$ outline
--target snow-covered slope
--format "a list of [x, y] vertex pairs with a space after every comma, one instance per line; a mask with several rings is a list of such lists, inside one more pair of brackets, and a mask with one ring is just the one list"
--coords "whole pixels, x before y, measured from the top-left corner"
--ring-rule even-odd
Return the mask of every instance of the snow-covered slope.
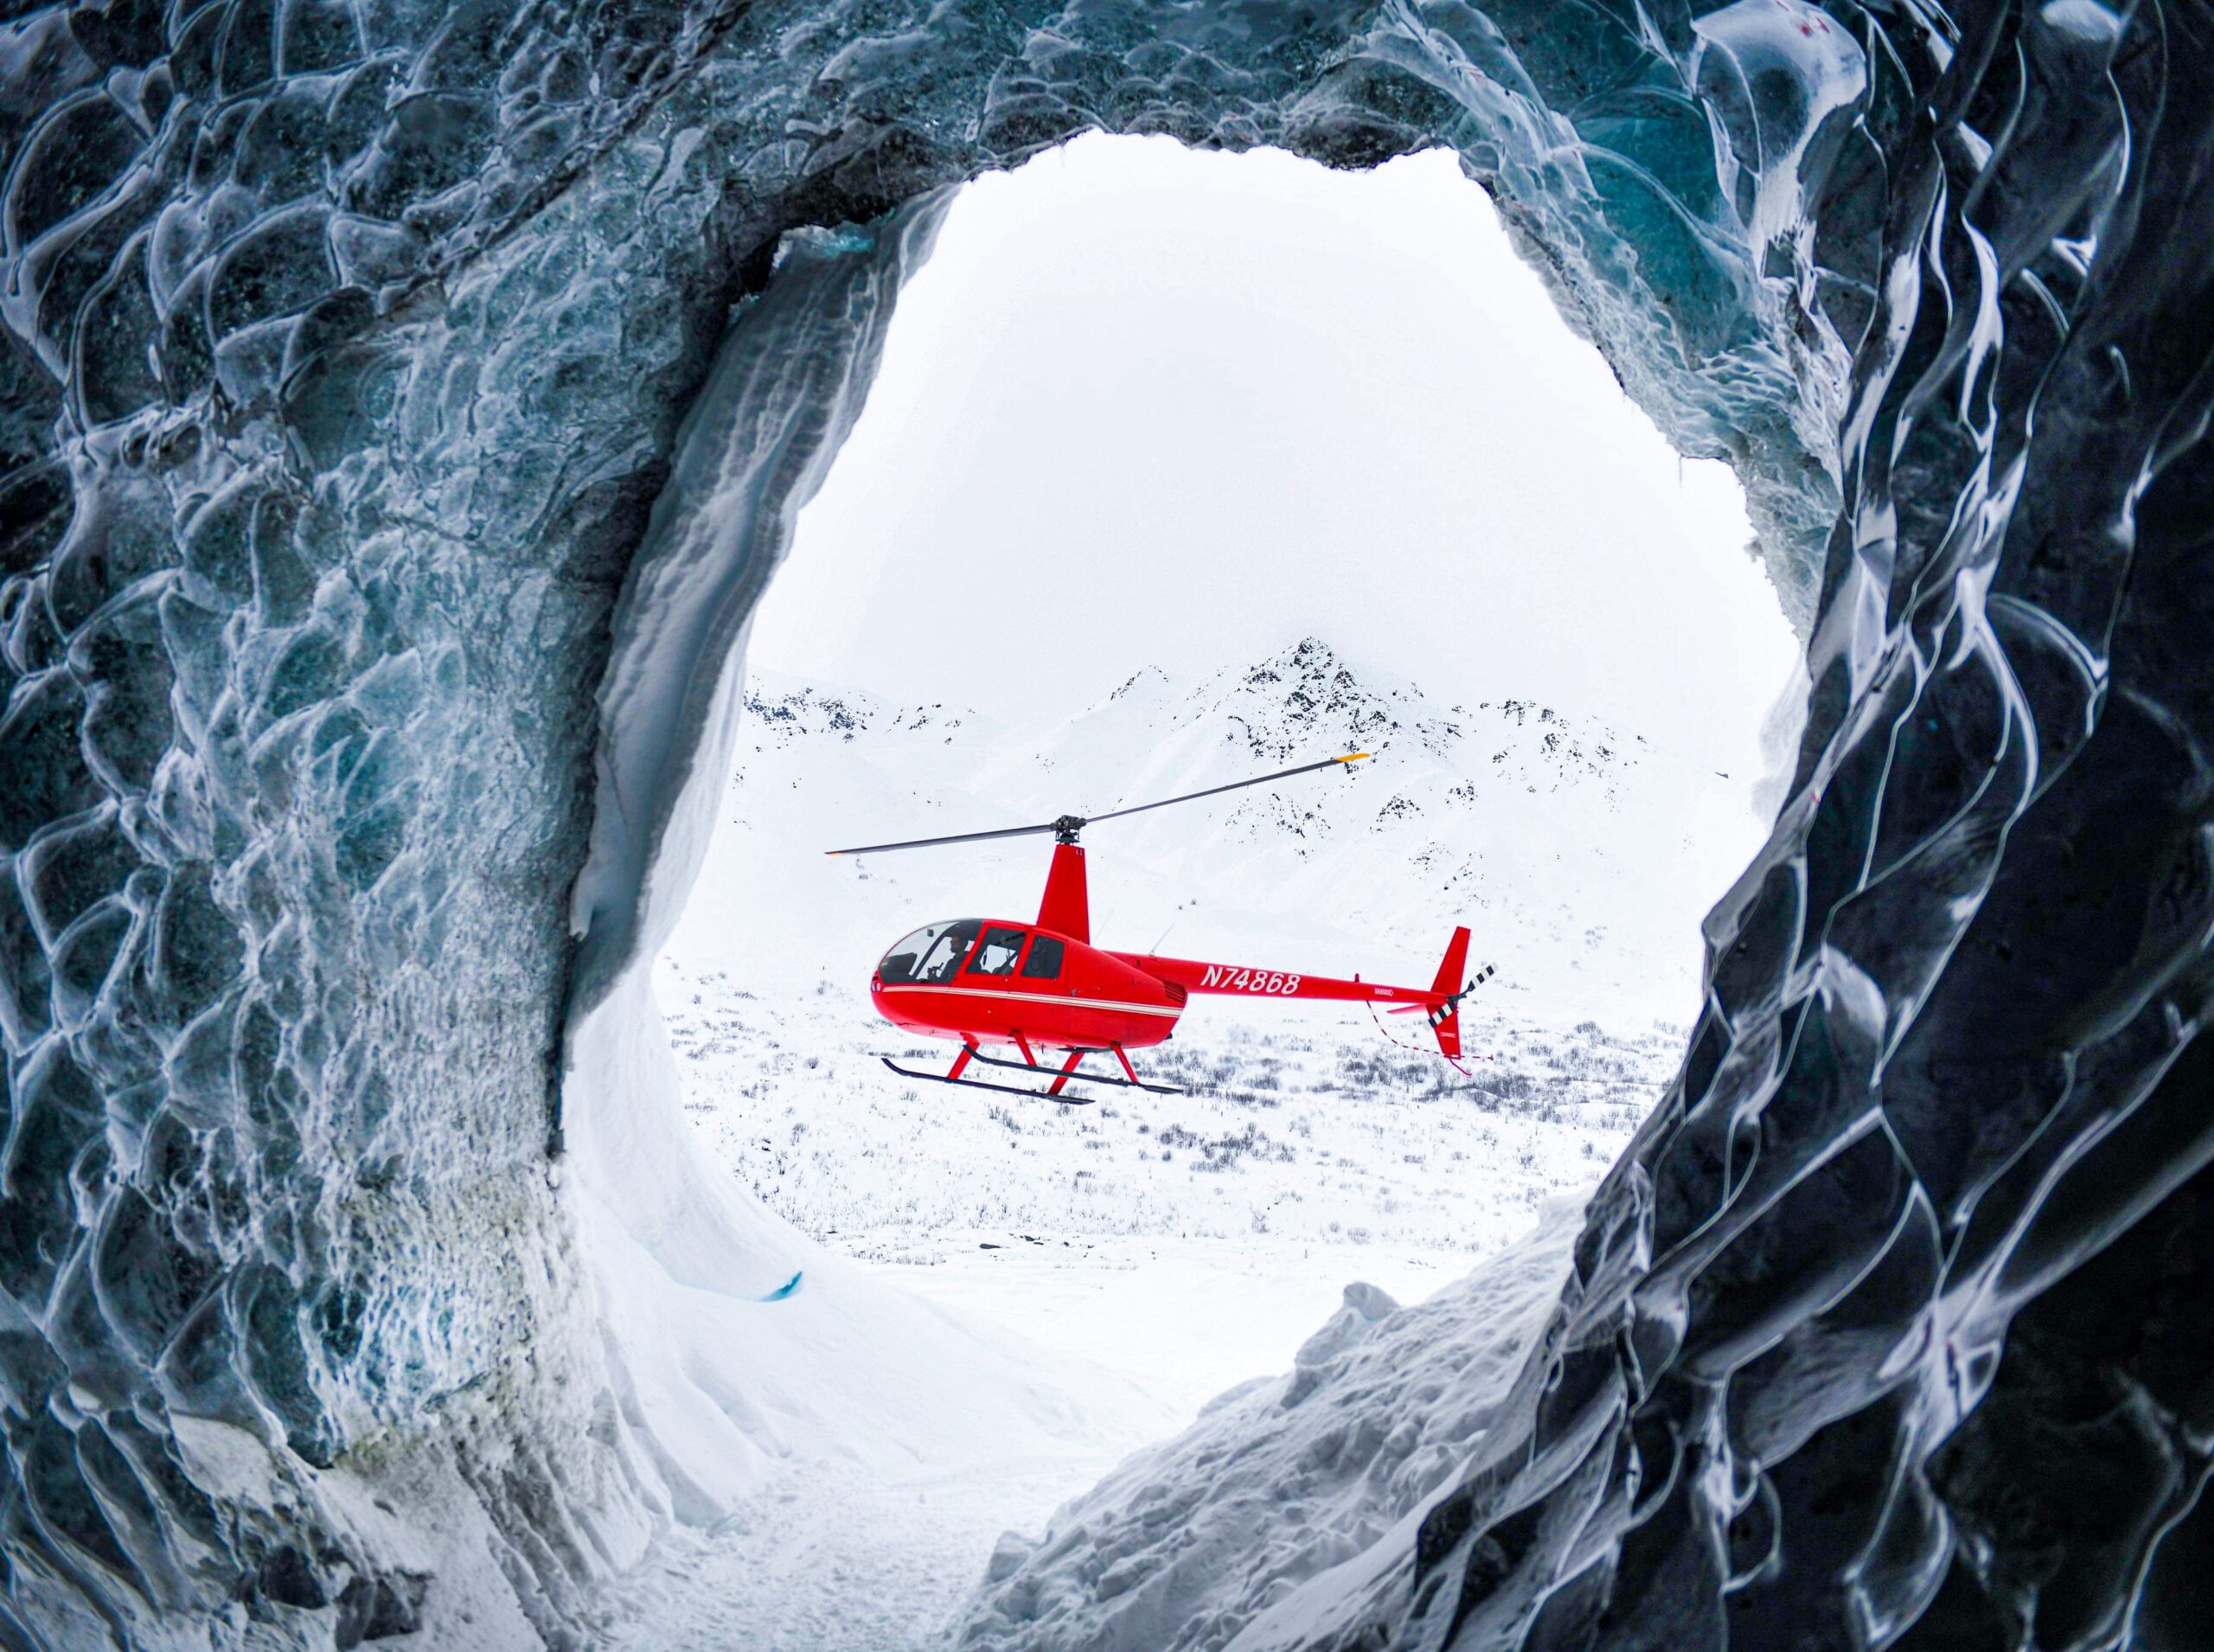
[[1095, 933], [1110, 944], [1313, 971], [1426, 981], [1453, 924], [1475, 929], [1475, 957], [1500, 966], [1493, 995], [1545, 1015], [1622, 1022], [1690, 1019], [1697, 1001], [1698, 923], [1762, 836], [1748, 803], [1752, 777], [1722, 775], [1629, 732], [1515, 697], [1452, 707], [1309, 637], [1270, 658], [1194, 685], [1141, 669], [1101, 706], [1010, 730], [952, 707], [908, 708], [763, 676], [752, 688], [737, 784], [670, 955], [693, 969], [729, 968], [750, 990], [819, 978], [857, 988], [881, 949], [920, 921], [959, 913], [1030, 914], [1046, 858], [1042, 839], [843, 860], [820, 852], [843, 844], [1005, 826], [1148, 801], [1342, 751], [1373, 751], [1371, 763], [1098, 826], [1089, 833]]

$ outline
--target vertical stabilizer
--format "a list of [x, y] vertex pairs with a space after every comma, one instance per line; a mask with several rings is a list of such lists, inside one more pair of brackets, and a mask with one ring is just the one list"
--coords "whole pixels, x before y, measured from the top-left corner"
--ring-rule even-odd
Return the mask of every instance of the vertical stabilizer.
[[1463, 989], [1462, 978], [1471, 934], [1467, 927], [1456, 928], [1434, 980], [1431, 993], [1443, 1001], [1431, 1003], [1427, 1018], [1443, 1055], [1457, 1066], [1462, 1053], [1457, 1000]]
[[1431, 990], [1433, 994], [1443, 996], [1457, 994], [1462, 987], [1462, 975], [1465, 966], [1471, 937], [1469, 929], [1464, 926], [1455, 930], [1436, 976]]
[[1044, 895], [1036, 921], [1038, 925], [1088, 944], [1090, 939], [1087, 884], [1084, 848], [1078, 844], [1063, 842], [1055, 847]]

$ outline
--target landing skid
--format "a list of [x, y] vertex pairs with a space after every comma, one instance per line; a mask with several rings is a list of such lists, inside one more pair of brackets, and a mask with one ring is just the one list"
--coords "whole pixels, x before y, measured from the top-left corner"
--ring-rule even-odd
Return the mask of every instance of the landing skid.
[[[1136, 1079], [1134, 1071], [1129, 1068], [1127, 1056], [1122, 1057], [1128, 1077], [1093, 1074], [1076, 1070], [1072, 1062], [1068, 1067], [1055, 1069], [1032, 1063], [993, 1057], [972, 1051], [971, 1060], [986, 1065], [1050, 1077], [1069, 1076], [1082, 1082], [1139, 1089], [1151, 1093], [1181, 1095], [1189, 1093], [1182, 1087], [1149, 1083]], [[1088, 1049], [1071, 1053], [1075, 1056], [1110, 1053], [1104, 1049]]]
[[[904, 1066], [887, 1057], [879, 1058], [888, 1069], [902, 1077], [1053, 1101], [1064, 1105], [1091, 1105], [1097, 1098], [1063, 1093], [1059, 1086], [1072, 1079], [1078, 1082], [1136, 1089], [1151, 1093], [1174, 1095], [1189, 1093], [1181, 1087], [1148, 1083], [1136, 1079], [1078, 1072], [1075, 1063], [1084, 1054], [1105, 1053], [1095, 1050], [1072, 1052], [1070, 1065], [1059, 1068], [988, 1056], [972, 1048], [956, 1062], [950, 1073], [929, 1073]], [[1055, 1080], [1055, 1089], [1039, 1090], [960, 1076], [970, 1061]]]
[[887, 1057], [880, 1057], [884, 1065], [893, 1073], [910, 1079], [945, 1084], [957, 1087], [974, 1088], [1019, 1096], [1051, 1100], [1064, 1105], [1091, 1105], [1097, 1098], [1052, 1094], [1047, 1092], [966, 1078], [958, 1078], [905, 1067]]

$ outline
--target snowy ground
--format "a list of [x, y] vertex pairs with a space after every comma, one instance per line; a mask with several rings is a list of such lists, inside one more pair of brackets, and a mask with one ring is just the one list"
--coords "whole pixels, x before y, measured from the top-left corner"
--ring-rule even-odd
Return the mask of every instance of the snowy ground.
[[1192, 1016], [1148, 1073], [1193, 1086], [1188, 1097], [1117, 1094], [1091, 1106], [1058, 1106], [910, 1084], [878, 1064], [882, 1050], [941, 1065], [946, 1053], [879, 1037], [859, 994], [835, 983], [778, 998], [669, 959], [658, 980], [695, 1130], [765, 1204], [803, 1230], [971, 1324], [1050, 1356], [1041, 1363], [1117, 1399], [1087, 1405], [1098, 1426], [1061, 1455], [1014, 1457], [905, 1476], [857, 1472], [837, 1485], [796, 1470], [708, 1536], [684, 1539], [635, 1590], [652, 1610], [611, 1602], [611, 1644], [840, 1652], [938, 1646], [1004, 1530], [1039, 1537], [1054, 1508], [1100, 1480], [1127, 1455], [1190, 1424], [1210, 1398], [1246, 1380], [1282, 1371], [1357, 1280], [1417, 1304], [1529, 1230], [1542, 1201], [1581, 1194], [1616, 1156], [1681, 1050], [1681, 1030], [1654, 1025], [1622, 1034], [1485, 1010], [1469, 1017], [1473, 1079], [1383, 1041], [1366, 1021], [1254, 1024]]
[[793, 1471], [707, 1534], [679, 1533], [652, 1569], [603, 1603], [608, 1626], [594, 1645], [638, 1652], [898, 1652], [943, 1646], [959, 1604], [982, 1578], [988, 1555], [1012, 1515], [1033, 1527], [1061, 1500], [1112, 1470], [1121, 1452], [982, 1460], [960, 1471], [894, 1476]]
[[695, 1126], [763, 1201], [798, 1226], [857, 1258], [912, 1271], [919, 1288], [952, 1264], [1078, 1250], [1119, 1270], [1158, 1250], [1230, 1258], [1366, 1253], [1455, 1259], [1485, 1254], [1523, 1230], [1541, 1198], [1590, 1183], [1617, 1154], [1681, 1052], [1683, 1029], [1657, 1023], [1621, 1032], [1471, 1008], [1465, 1015], [1472, 1077], [1456, 1073], [1430, 1053], [1390, 1045], [1366, 1021], [1289, 1016], [1271, 1028], [1193, 1011], [1171, 1045], [1143, 1054], [1145, 1076], [1190, 1087], [1187, 1096], [1105, 1091], [1093, 1105], [1065, 1105], [921, 1085], [886, 1071], [878, 1053], [942, 1071], [950, 1047], [910, 1042], [873, 1022], [859, 992], [826, 982], [807, 997], [778, 1001], [665, 962], [664, 1002]]

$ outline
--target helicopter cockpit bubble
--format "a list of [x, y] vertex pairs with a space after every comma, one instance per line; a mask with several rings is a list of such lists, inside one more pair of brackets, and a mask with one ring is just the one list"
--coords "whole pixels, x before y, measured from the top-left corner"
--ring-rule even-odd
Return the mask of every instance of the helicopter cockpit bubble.
[[946, 920], [915, 931], [888, 951], [878, 967], [878, 976], [886, 985], [917, 984], [938, 984], [950, 980], [981, 928], [981, 919]]

